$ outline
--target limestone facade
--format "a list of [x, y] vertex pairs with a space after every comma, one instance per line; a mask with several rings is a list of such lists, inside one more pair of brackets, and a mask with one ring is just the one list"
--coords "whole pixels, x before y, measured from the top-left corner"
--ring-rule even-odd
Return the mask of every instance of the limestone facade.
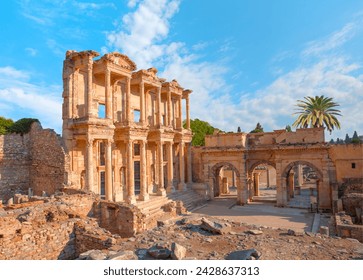
[[[174, 80], [169, 82], [157, 76], [157, 70], [153, 68], [136, 71], [136, 64], [126, 56], [118, 53], [109, 53], [97, 59], [99, 55], [96, 51], [68, 51], [64, 62], [63, 75], [64, 88], [63, 95], [63, 136], [70, 160], [69, 173], [69, 183], [100, 195], [107, 200], [134, 203], [138, 200], [148, 200], [150, 195], [164, 196], [171, 192], [185, 190], [187, 185], [192, 183], [191, 168], [191, 143], [192, 134], [190, 128], [189, 95], [192, 91], [184, 89]], [[183, 128], [183, 108], [185, 108], [186, 128]]]

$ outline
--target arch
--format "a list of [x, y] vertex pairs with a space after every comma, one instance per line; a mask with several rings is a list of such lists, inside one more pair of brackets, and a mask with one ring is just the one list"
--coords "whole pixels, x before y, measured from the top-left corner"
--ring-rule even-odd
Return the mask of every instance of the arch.
[[240, 177], [240, 173], [236, 167], [232, 164], [228, 162], [220, 162], [216, 164], [210, 169], [210, 172], [209, 177], [210, 177], [214, 178], [218, 170], [223, 167], [227, 167], [231, 169], [235, 172], [237, 177]]
[[213, 197], [216, 197], [220, 195], [221, 194], [220, 189], [221, 187], [218, 182], [217, 177], [220, 171], [223, 167], [226, 167], [234, 172], [235, 172], [237, 181], [236, 183], [237, 187], [237, 192], [239, 191], [240, 179], [240, 173], [238, 169], [232, 164], [228, 162], [218, 162], [220, 163], [216, 163], [210, 170], [209, 177], [212, 181], [213, 186], [211, 192], [212, 195], [213, 193]]
[[275, 168], [276, 171], [276, 163], [268, 160], [258, 160], [260, 161], [256, 161], [251, 164], [251, 166], [249, 166], [248, 171], [248, 177], [250, 178], [252, 177], [252, 173], [255, 168], [260, 165], [265, 165], [263, 164], [269, 165]]
[[282, 178], [287, 178], [288, 175], [291, 170], [295, 165], [299, 165], [299, 164], [308, 166], [316, 170], [317, 174], [319, 179], [322, 180], [323, 176], [323, 174], [321, 170], [313, 164], [309, 162], [305, 161], [293, 161], [287, 165], [282, 173]]

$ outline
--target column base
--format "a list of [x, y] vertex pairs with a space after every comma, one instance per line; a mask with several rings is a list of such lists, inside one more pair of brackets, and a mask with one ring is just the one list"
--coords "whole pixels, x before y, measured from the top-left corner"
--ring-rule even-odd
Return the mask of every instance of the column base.
[[157, 195], [160, 196], [166, 196], [166, 192], [164, 188], [160, 189], [157, 190]]
[[181, 191], [186, 191], [186, 184], [183, 182], [182, 182], [178, 184], [178, 190]]
[[168, 185], [166, 191], [166, 193], [171, 193], [175, 192], [175, 189], [173, 185]]
[[140, 194], [139, 196], [139, 200], [144, 201], [149, 200], [149, 194], [147, 193], [143, 194]]
[[136, 199], [135, 195], [131, 195], [133, 196], [129, 196], [126, 200], [127, 203], [132, 204], [136, 204]]

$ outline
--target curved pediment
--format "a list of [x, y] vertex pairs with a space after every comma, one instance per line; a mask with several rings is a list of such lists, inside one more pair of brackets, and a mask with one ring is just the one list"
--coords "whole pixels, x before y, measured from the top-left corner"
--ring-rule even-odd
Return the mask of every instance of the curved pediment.
[[106, 54], [100, 59], [102, 60], [106, 60], [115, 64], [121, 67], [131, 71], [135, 71], [137, 67], [136, 66], [136, 65], [128, 56], [121, 54], [117, 52], [113, 52], [111, 53]]

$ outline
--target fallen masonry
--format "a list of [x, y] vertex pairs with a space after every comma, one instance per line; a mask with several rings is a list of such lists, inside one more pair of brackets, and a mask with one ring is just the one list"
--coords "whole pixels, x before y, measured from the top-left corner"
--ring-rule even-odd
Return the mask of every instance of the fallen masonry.
[[[101, 219], [111, 204], [107, 203], [103, 205], [99, 197], [92, 194], [76, 194], [68, 195], [61, 193], [53, 197], [33, 198], [37, 200], [7, 206], [0, 209], [0, 259], [72, 259], [95, 260], [112, 259], [116, 260], [135, 259], [274, 259], [363, 259], [363, 244], [351, 238], [330, 237], [324, 234], [298, 233], [288, 229], [280, 229], [250, 225], [238, 222], [219, 219], [212, 217], [188, 213], [170, 218], [152, 229], [136, 232], [131, 236], [122, 236], [112, 231], [121, 228], [116, 225], [121, 222], [110, 215], [107, 223]], [[110, 223], [110, 219], [117, 221], [114, 226]], [[121, 204], [113, 204], [117, 206], [127, 208]], [[108, 229], [101, 225], [106, 224]]]

